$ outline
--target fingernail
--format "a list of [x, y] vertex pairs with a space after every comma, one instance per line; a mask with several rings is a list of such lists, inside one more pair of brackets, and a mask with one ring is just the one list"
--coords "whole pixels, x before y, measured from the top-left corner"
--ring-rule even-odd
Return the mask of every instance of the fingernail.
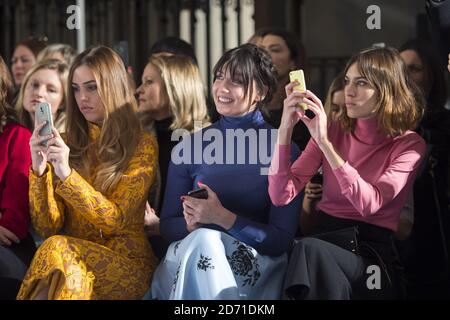
[[200, 181], [198, 181], [198, 184], [199, 186], [202, 185], [204, 184]]
[[183, 203], [185, 201], [185, 197], [183, 196], [180, 197], [180, 198]]

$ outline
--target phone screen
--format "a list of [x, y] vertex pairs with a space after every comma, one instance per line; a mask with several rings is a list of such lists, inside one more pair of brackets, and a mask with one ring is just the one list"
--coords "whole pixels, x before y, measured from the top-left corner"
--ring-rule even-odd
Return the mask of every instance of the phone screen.
[[195, 189], [197, 190], [192, 190], [188, 192], [188, 196], [200, 199], [207, 199], [208, 197], [208, 193], [206, 189]]
[[[49, 135], [52, 133], [52, 129], [53, 123], [52, 118], [51, 107], [49, 103], [45, 102], [43, 103], [39, 103], [36, 107], [35, 111], [35, 115], [36, 121], [38, 125], [42, 123], [42, 122], [46, 122], [46, 124], [40, 129], [39, 134], [40, 136], [44, 136]], [[40, 145], [46, 146], [46, 141], [42, 141]]]

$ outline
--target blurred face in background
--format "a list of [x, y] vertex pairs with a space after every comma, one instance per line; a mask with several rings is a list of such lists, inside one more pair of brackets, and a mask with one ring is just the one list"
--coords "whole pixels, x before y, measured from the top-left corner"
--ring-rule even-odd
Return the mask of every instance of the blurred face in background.
[[159, 120], [166, 118], [170, 115], [169, 100], [165, 87], [164, 82], [158, 69], [152, 64], [148, 63], [144, 70], [142, 77], [142, 83], [137, 89], [139, 108], [139, 112], [148, 112], [152, 115], [154, 119]]
[[282, 37], [270, 34], [263, 37], [258, 44], [261, 47], [267, 51], [270, 55], [273, 63], [278, 73], [278, 78], [280, 79], [286, 77], [290, 71], [295, 69], [295, 61], [291, 58], [291, 54], [287, 45], [285, 41]]
[[23, 79], [25, 75], [28, 71], [36, 62], [36, 58], [31, 50], [25, 46], [19, 44], [15, 50], [12, 59], [12, 73], [14, 80], [15, 84], [18, 86], [22, 84]]
[[408, 49], [400, 53], [401, 57], [407, 66], [408, 72], [411, 78], [416, 84], [418, 86], [425, 92], [426, 86], [425, 72], [424, 68], [423, 63], [419, 56], [415, 50]]

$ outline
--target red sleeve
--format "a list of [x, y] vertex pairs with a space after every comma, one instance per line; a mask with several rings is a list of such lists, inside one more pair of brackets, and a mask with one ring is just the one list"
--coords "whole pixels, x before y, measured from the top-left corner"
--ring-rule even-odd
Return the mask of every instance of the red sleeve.
[[29, 223], [29, 205], [28, 192], [29, 184], [28, 177], [31, 160], [29, 145], [31, 134], [27, 129], [18, 125], [11, 125], [1, 134], [0, 139], [3, 140], [0, 146], [0, 156], [1, 160], [5, 166], [2, 166], [3, 170], [0, 169], [0, 200], [1, 198], [0, 208], [2, 215], [0, 219], [0, 225], [11, 231], [20, 239], [24, 239], [27, 235]]

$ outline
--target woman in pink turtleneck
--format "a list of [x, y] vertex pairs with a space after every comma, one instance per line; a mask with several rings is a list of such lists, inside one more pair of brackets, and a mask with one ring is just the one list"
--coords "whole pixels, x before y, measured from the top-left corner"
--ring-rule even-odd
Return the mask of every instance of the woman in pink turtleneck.
[[[412, 131], [422, 116], [423, 99], [408, 76], [404, 65], [397, 51], [391, 48], [373, 48], [362, 51], [351, 58], [345, 69], [345, 109], [338, 122], [328, 122], [321, 102], [311, 91], [293, 92], [294, 82], [287, 85], [282, 119], [278, 134], [278, 139], [271, 165], [269, 180], [269, 194], [274, 205], [284, 205], [290, 202], [304, 187], [321, 165], [323, 169], [323, 196], [317, 206], [319, 224], [315, 230], [316, 234], [355, 226], [359, 227], [361, 253], [358, 255], [339, 246], [316, 238], [303, 238], [295, 246], [288, 269], [284, 291], [289, 298], [306, 299], [398, 298], [399, 289], [396, 254], [392, 248], [392, 234], [396, 231], [401, 210], [411, 189], [415, 174], [425, 149], [425, 144], [422, 138]], [[301, 156], [291, 165], [289, 158], [292, 128], [300, 119], [308, 127], [312, 138]], [[308, 118], [302, 109], [296, 106], [303, 101], [316, 116], [312, 119]], [[380, 266], [380, 273], [374, 270], [370, 265]], [[367, 284], [376, 288], [368, 291]]]

